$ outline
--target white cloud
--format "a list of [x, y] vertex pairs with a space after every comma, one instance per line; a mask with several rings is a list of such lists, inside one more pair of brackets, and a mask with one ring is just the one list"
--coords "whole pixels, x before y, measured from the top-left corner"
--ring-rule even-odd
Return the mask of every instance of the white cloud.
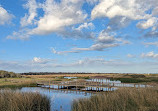
[[73, 50], [80, 51], [104, 51], [104, 49], [115, 47], [120, 45], [116, 43], [112, 44], [108, 44], [98, 43], [96, 44], [94, 44], [88, 48], [73, 48]]
[[[85, 1], [75, 0], [63, 0], [59, 2], [58, 2], [54, 0], [46, 0], [44, 3], [36, 2], [36, 0], [29, 0], [26, 5], [23, 6], [27, 9], [28, 9], [28, 14], [24, 14], [26, 15], [22, 18], [21, 19], [21, 26], [27, 26], [30, 28], [28, 32], [26, 29], [20, 29], [19, 31], [15, 32], [11, 35], [10, 35], [6, 38], [13, 39], [28, 39], [30, 36], [35, 35], [46, 35], [51, 33], [55, 33], [67, 37], [81, 38], [81, 36], [88, 38], [93, 35], [89, 34], [91, 33], [85, 34], [87, 33], [73, 31], [72, 28], [70, 29], [72, 30], [67, 30], [67, 28], [71, 27], [73, 27], [73, 25], [84, 23], [87, 18], [87, 14], [86, 12], [82, 10], [82, 6]], [[42, 15], [40, 14], [38, 15], [37, 11], [38, 9], [42, 9], [43, 13]], [[92, 27], [92, 23], [90, 23], [89, 22], [88, 27]], [[32, 28], [32, 29], [28, 26], [33, 25]], [[83, 27], [81, 28], [85, 28], [87, 27]]]
[[152, 15], [157, 16], [158, 14], [158, 6], [154, 8], [152, 12]]
[[26, 15], [22, 18], [21, 19], [20, 24], [21, 22], [21, 26], [25, 26], [30, 25], [34, 22], [36, 21], [35, 18], [36, 16], [37, 18], [37, 13], [38, 3], [37, 5], [36, 0], [28, 0], [28, 1], [24, 6], [24, 8], [28, 9], [28, 14], [24, 14]]
[[0, 6], [0, 25], [2, 25], [10, 23], [12, 19], [14, 16], [6, 11], [6, 9], [4, 9], [4, 8]]
[[89, 23], [84, 23], [80, 25], [80, 26], [75, 29], [75, 30], [79, 30], [80, 31], [85, 28], [86, 29], [93, 29], [94, 27], [93, 23], [91, 22]]
[[136, 0], [125, 0], [127, 1], [123, 0], [101, 0], [99, 4], [95, 6], [91, 13], [92, 19], [94, 19], [100, 17], [104, 17], [113, 18], [117, 16], [124, 16], [134, 20], [136, 20], [144, 18], [144, 12], [141, 10], [138, 9], [141, 8], [143, 9], [141, 5], [137, 3], [136, 4]]
[[53, 60], [49, 59], [45, 59], [38, 57], [34, 57], [32, 61], [32, 63], [45, 64]]
[[11, 33], [13, 34], [6, 37], [8, 39], [18, 40], [16, 39], [27, 40], [29, 39], [31, 34], [30, 33], [31, 30], [29, 29], [22, 29], [17, 32], [13, 31], [15, 32]]
[[103, 31], [99, 34], [99, 37], [97, 38], [97, 42], [109, 44], [109, 43], [113, 43], [116, 39], [114, 37], [114, 33], [113, 35], [109, 35], [109, 34]]
[[132, 58], [136, 57], [134, 56], [136, 55], [128, 54], [127, 53], [127, 57]]
[[34, 29], [32, 31], [33, 34], [47, 34], [58, 31], [58, 30], [62, 30], [64, 27], [69, 26], [76, 24], [81, 23], [87, 18], [87, 14], [86, 13], [82, 11], [82, 7], [83, 1], [77, 0], [62, 0], [62, 1], [58, 3], [53, 0], [46, 0], [46, 1], [43, 5], [42, 3], [42, 8], [44, 12], [44, 16], [39, 18], [41, 19], [40, 20], [36, 22], [38, 26]]
[[145, 53], [140, 54], [142, 55], [140, 56], [143, 58], [158, 58], [158, 54], [156, 54], [152, 51], [145, 54]]
[[61, 55], [69, 53], [79, 53], [79, 51], [56, 51], [53, 47], [52, 49], [51, 47], [52, 53]]
[[80, 51], [103, 51], [108, 48], [116, 47], [122, 45], [131, 43], [129, 41], [123, 40], [124, 39], [114, 37], [115, 34], [108, 33], [104, 30], [102, 31], [101, 31], [97, 39], [96, 39], [94, 44], [88, 48], [73, 48], [73, 50]]
[[[158, 23], [156, 21], [157, 17], [157, 8], [158, 4], [157, 0], [100, 0], [99, 4], [95, 6], [91, 13], [91, 18], [93, 19], [102, 17], [106, 17], [112, 20], [119, 17], [123, 18], [125, 18], [120, 21], [119, 22], [121, 26], [126, 26], [129, 22], [129, 20], [143, 20], [140, 22], [138, 22], [137, 26], [140, 28], [146, 29], [150, 27], [153, 27], [154, 29], [154, 25]], [[152, 12], [151, 14], [147, 12], [147, 11], [151, 10]]]
[[138, 27], [142, 29], [147, 29], [156, 25], [157, 23], [158, 25], [158, 18], [154, 17], [153, 17], [145, 21], [143, 21], [138, 23], [137, 26]]

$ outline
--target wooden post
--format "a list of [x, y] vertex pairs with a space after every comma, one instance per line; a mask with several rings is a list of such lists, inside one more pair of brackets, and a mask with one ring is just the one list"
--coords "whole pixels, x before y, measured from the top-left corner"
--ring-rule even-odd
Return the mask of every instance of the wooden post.
[[49, 81], [49, 89], [50, 87], [50, 79]]

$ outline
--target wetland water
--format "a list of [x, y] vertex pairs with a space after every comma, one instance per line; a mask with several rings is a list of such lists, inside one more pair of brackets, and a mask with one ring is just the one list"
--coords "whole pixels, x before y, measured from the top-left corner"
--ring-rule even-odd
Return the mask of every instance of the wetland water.
[[[65, 90], [59, 89], [58, 91], [57, 86], [50, 86], [50, 89], [49, 86], [41, 86], [39, 87], [24, 87], [21, 89], [17, 91], [28, 92], [37, 92], [41, 94], [45, 95], [50, 99], [51, 103], [50, 102], [51, 106], [51, 111], [61, 111], [62, 108], [62, 111], [69, 111], [71, 110], [71, 106], [74, 100], [76, 100], [80, 98], [88, 98], [92, 95], [97, 93], [93, 93], [89, 91], [85, 91], [86, 89], [82, 91], [78, 91], [74, 89], [75, 90]], [[102, 79], [101, 82], [103, 83], [107, 83], [107, 81], [110, 85], [111, 84], [115, 83], [115, 86], [121, 86], [119, 85], [126, 87], [138, 87], [133, 85], [135, 84], [124, 84], [119, 81], [111, 81], [108, 79]], [[99, 80], [97, 79], [89, 79], [85, 81], [95, 81], [95, 82]], [[103, 91], [108, 91], [110, 90], [107, 88], [103, 88]], [[113, 91], [117, 89], [117, 87], [115, 88], [111, 88], [110, 92], [111, 91]], [[145, 87], [145, 85], [139, 85], [139, 87]], [[96, 90], [95, 87], [94, 90]], [[105, 93], [107, 92], [103, 92]], [[99, 94], [98, 92], [97, 94]], [[124, 85], [121, 85], [122, 84]]]
[[20, 90], [20, 91], [25, 92], [38, 92], [38, 93], [46, 95], [49, 99], [50, 97], [51, 105], [51, 111], [60, 111], [62, 108], [62, 111], [70, 111], [71, 109], [71, 105], [74, 100], [81, 98], [87, 98], [91, 96], [92, 94], [93, 93], [77, 92], [76, 94], [76, 91], [71, 91], [57, 90], [45, 88], [35, 87], [25, 87], [21, 89]]

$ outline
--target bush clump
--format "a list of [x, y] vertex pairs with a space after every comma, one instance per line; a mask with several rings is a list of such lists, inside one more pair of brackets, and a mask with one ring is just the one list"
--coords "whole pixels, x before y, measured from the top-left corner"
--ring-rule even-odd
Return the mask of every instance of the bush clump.
[[11, 72], [0, 70], [0, 78], [20, 78], [22, 76], [19, 74], [17, 74], [13, 72]]

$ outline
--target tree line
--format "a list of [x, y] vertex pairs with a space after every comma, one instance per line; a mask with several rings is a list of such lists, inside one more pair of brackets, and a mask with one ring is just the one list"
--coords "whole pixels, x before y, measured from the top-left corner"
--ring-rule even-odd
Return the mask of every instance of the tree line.
[[21, 75], [13, 72], [3, 71], [5, 70], [0, 70], [0, 78], [15, 78], [19, 77], [17, 78], [21, 77]]

